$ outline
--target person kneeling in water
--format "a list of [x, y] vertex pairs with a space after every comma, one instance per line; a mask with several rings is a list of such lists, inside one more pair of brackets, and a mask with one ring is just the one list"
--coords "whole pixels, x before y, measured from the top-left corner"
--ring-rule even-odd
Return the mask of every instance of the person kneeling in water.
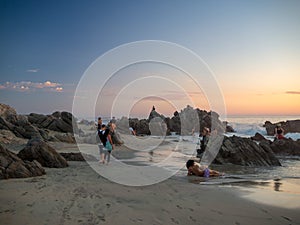
[[193, 160], [189, 160], [186, 162], [186, 166], [188, 170], [188, 174], [186, 175], [190, 176], [193, 175], [205, 177], [211, 177], [220, 176], [221, 174], [217, 171], [209, 169], [207, 168], [209, 167], [202, 166], [198, 163]]

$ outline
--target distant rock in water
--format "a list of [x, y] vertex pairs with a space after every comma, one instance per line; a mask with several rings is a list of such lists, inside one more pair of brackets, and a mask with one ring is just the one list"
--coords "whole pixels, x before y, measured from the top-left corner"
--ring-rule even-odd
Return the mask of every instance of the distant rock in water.
[[18, 157], [15, 153], [13, 153], [6, 149], [0, 144], [0, 179], [17, 178], [25, 178], [44, 175], [45, 174], [45, 170], [44, 169], [39, 162], [35, 161], [35, 160], [31, 162], [27, 161], [24, 161]]
[[269, 146], [259, 145], [257, 144], [249, 138], [244, 138], [235, 136], [229, 137], [225, 136], [221, 147], [218, 154], [215, 159], [213, 163], [220, 164], [224, 164], [229, 163], [237, 165], [248, 166], [282, 166]]
[[266, 129], [268, 135], [274, 135], [276, 125], [280, 123], [281, 127], [284, 129], [284, 133], [300, 133], [300, 119], [298, 120], [289, 120], [285, 122], [283, 121], [279, 122], [274, 124], [269, 121], [266, 121], [264, 125], [264, 126]]
[[44, 141], [40, 139], [36, 138], [29, 140], [25, 148], [21, 150], [18, 154], [18, 155], [21, 159], [31, 161], [35, 160], [39, 162], [42, 166], [46, 167], [55, 168], [63, 168], [68, 166], [68, 164], [66, 160], [59, 154], [49, 145]]
[[228, 125], [228, 122], [227, 121], [223, 121], [223, 125], [227, 128], [225, 130], [227, 131], [225, 132], [234, 133], [235, 131], [232, 126]]

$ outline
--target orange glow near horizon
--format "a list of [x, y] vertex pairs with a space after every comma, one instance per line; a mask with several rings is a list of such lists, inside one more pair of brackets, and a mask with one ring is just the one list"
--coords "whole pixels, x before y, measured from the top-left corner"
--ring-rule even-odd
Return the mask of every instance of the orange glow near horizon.
[[285, 93], [271, 94], [248, 94], [244, 93], [240, 94], [236, 93], [237, 94], [225, 94], [225, 99], [227, 110], [227, 115], [300, 115], [300, 94], [289, 94]]

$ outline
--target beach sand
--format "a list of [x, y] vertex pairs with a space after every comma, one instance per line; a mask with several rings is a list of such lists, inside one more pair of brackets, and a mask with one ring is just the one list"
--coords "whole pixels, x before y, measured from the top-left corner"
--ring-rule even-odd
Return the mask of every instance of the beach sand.
[[[279, 225], [288, 224], [300, 224], [299, 208], [288, 208], [283, 205], [279, 207], [271, 204], [260, 203], [249, 199], [252, 193], [251, 189], [246, 189], [221, 185], [200, 185], [192, 182], [194, 178], [183, 176], [174, 176], [162, 182], [150, 186], [130, 187], [111, 182], [98, 174], [85, 162], [69, 162], [69, 168], [60, 169], [46, 168], [46, 175], [32, 178], [0, 180], [0, 224], [50, 224], [133, 224], [202, 224], [206, 225], [213, 224], [237, 224], [261, 224]], [[70, 145], [55, 146], [65, 152], [75, 151], [77, 147]], [[113, 165], [101, 165], [109, 168], [113, 170]], [[126, 150], [122, 154], [126, 154]]]

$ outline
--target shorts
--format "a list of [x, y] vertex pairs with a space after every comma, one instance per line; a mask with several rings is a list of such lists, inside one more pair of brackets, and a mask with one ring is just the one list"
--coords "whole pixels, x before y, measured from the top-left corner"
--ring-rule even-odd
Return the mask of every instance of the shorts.
[[99, 152], [101, 154], [103, 154], [107, 152], [107, 149], [102, 145], [104, 144], [98, 144]]

